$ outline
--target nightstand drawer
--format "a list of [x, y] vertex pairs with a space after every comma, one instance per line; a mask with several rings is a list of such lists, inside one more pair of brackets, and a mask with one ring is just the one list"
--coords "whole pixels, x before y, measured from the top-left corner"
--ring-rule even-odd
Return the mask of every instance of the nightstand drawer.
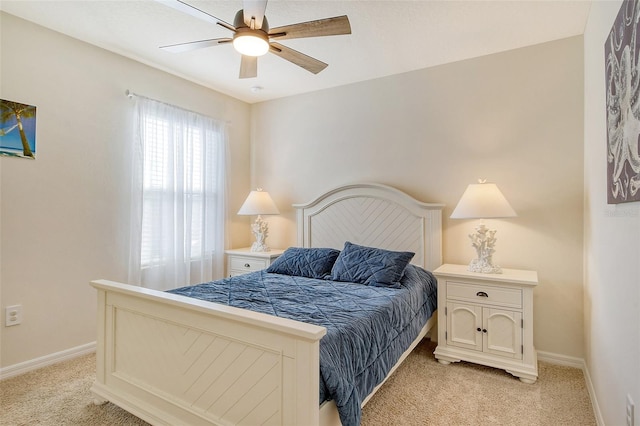
[[468, 283], [447, 281], [447, 299], [451, 299], [476, 303], [490, 304], [495, 305], [516, 308], [522, 308], [522, 290], [519, 288], [508, 288], [485, 285], [472, 284]]
[[248, 248], [241, 248], [239, 249], [234, 249], [226, 250], [225, 253], [227, 256], [227, 268], [226, 270], [227, 276], [236, 276], [265, 269], [270, 266], [272, 262], [280, 256], [285, 251], [281, 249], [272, 249], [266, 252], [255, 252]]
[[258, 259], [246, 257], [233, 256], [230, 260], [230, 265], [232, 270], [244, 271], [249, 272], [258, 271], [264, 269], [268, 266], [267, 260], [263, 259]]

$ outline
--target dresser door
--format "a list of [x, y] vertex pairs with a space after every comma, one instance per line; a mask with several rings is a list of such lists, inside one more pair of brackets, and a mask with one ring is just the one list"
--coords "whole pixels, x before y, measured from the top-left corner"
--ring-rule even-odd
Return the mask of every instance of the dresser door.
[[484, 337], [484, 344], [483, 351], [492, 354], [515, 359], [522, 359], [523, 355], [522, 350], [522, 313], [499, 309], [483, 308], [483, 330], [487, 330]]
[[450, 345], [473, 350], [482, 351], [482, 333], [480, 329], [482, 325], [482, 307], [456, 302], [447, 302], [447, 344]]

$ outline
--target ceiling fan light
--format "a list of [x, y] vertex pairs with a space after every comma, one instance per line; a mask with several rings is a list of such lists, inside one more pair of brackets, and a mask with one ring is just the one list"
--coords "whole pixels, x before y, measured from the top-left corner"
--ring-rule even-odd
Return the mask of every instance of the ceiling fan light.
[[237, 33], [233, 40], [233, 45], [236, 50], [243, 55], [252, 56], [261, 56], [265, 54], [269, 51], [269, 44], [267, 40], [254, 34], [248, 33]]

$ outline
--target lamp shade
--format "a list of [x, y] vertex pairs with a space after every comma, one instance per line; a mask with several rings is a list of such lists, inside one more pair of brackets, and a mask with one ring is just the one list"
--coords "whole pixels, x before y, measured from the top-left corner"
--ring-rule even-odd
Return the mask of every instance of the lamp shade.
[[450, 217], [456, 219], [496, 218], [515, 217], [517, 215], [504, 196], [495, 184], [491, 183], [480, 183], [476, 184], [470, 184], [465, 191]]
[[257, 190], [251, 191], [243, 204], [237, 214], [240, 215], [274, 215], [280, 213], [276, 205], [268, 193], [258, 188]]

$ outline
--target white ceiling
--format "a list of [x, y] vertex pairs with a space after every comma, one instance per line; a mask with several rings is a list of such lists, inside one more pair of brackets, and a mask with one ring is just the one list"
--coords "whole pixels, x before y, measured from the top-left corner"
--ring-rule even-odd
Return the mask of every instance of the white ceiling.
[[[1, 0], [0, 10], [163, 70], [250, 103], [318, 90], [405, 72], [582, 34], [588, 17], [591, 1], [524, 1], [520, 0], [500, 1], [473, 0], [469, 1], [399, 0], [378, 1], [364, 0], [335, 1], [323, 0], [270, 0], [265, 11], [271, 27], [347, 14], [351, 21], [352, 35], [286, 40], [280, 43], [328, 63], [329, 67], [316, 76], [272, 54], [258, 58], [258, 78], [238, 79], [240, 56], [230, 44], [178, 54], [162, 51], [157, 46], [210, 38], [230, 37], [230, 31], [185, 14], [152, 0], [43, 0]], [[242, 0], [212, 1], [185, 0], [191, 4], [231, 24], [236, 11], [242, 8]], [[264, 89], [256, 93], [250, 89], [256, 85]]]

